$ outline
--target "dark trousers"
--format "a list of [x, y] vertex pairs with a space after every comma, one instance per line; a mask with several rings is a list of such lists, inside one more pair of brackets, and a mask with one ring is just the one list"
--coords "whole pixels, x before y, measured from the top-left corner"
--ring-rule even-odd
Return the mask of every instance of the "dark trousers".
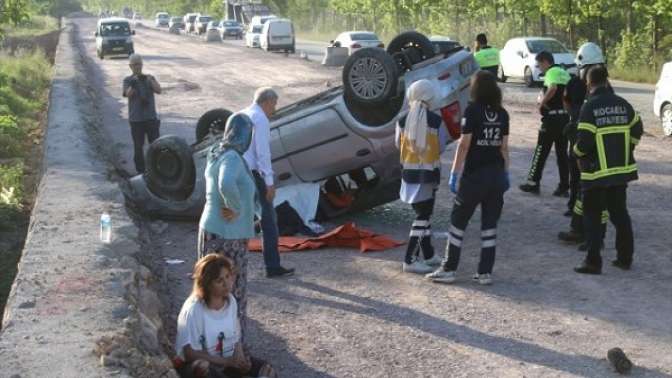
[[419, 251], [422, 250], [424, 259], [431, 259], [434, 255], [434, 249], [431, 240], [431, 226], [430, 219], [433, 212], [435, 201], [435, 197], [421, 202], [411, 204], [416, 214], [416, 218], [412, 225], [409, 237], [405, 259], [406, 264], [411, 264], [419, 255]]
[[616, 230], [616, 247], [618, 260], [629, 265], [632, 261], [634, 250], [634, 244], [631, 220], [627, 210], [627, 199], [626, 192], [627, 186], [615, 186], [606, 188], [593, 188], [583, 191], [583, 207], [585, 228], [588, 244], [588, 251], [587, 262], [591, 264], [601, 266], [602, 262], [600, 252], [603, 236], [602, 216], [604, 209], [608, 210], [609, 217]]
[[495, 76], [493, 77], [497, 77], [498, 73], [498, 70], [499, 66], [498, 65], [496, 66], [485, 67], [481, 69], [489, 72]]
[[278, 241], [279, 235], [275, 210], [273, 203], [267, 200], [267, 192], [266, 185], [262, 177], [257, 171], [253, 171], [253, 174], [262, 211], [261, 218], [262, 240], [262, 248], [265, 265], [267, 270], [272, 270], [280, 267], [280, 258], [278, 248]]
[[578, 165], [578, 161], [572, 152], [573, 146], [572, 142], [569, 147], [569, 154], [568, 158], [569, 168], [569, 182], [570, 196], [568, 202], [568, 210], [573, 211], [577, 198], [579, 198], [581, 189], [580, 186], [580, 171]]
[[563, 134], [563, 129], [569, 118], [565, 115], [558, 116], [549, 116], [542, 120], [542, 125], [539, 132], [537, 145], [535, 149], [530, 170], [528, 176], [528, 180], [532, 182], [539, 183], [541, 180], [546, 161], [552, 147], [555, 146], [559, 176], [560, 180], [559, 187], [569, 188], [568, 140]]
[[464, 232], [477, 206], [481, 205], [481, 237], [482, 245], [478, 273], [482, 274], [491, 273], [495, 262], [496, 238], [497, 224], [502, 212], [505, 180], [505, 174], [503, 169], [498, 167], [483, 168], [476, 172], [462, 177], [451, 215], [451, 226], [449, 230], [448, 259], [444, 262], [444, 271], [456, 271], [459, 263]]
[[148, 121], [130, 122], [131, 132], [134, 145], [134, 161], [136, 170], [138, 174], [144, 173], [145, 169], [144, 153], [143, 148], [146, 138], [149, 144], [150, 144], [159, 137], [160, 121], [158, 120], [146, 120]]

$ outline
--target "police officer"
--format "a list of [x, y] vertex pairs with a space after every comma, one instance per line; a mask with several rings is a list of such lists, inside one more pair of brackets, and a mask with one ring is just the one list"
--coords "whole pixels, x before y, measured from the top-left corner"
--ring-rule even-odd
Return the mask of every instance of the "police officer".
[[[481, 205], [481, 235], [482, 247], [477, 273], [474, 277], [481, 285], [488, 285], [492, 283], [491, 276], [495, 260], [497, 225], [503, 206], [503, 194], [509, 187], [508, 167], [509, 163], [508, 141], [509, 127], [509, 115], [501, 105], [502, 95], [495, 76], [486, 71], [480, 71], [472, 77], [471, 90], [472, 103], [466, 108], [462, 122], [462, 132], [453, 163], [449, 184], [451, 191], [456, 194], [451, 216], [450, 236], [444, 261], [442, 267], [425, 277], [431, 281], [443, 283], [451, 283], [455, 281], [455, 273], [458, 266], [465, 229], [476, 208]], [[458, 182], [461, 171], [461, 178]]]
[[576, 141], [573, 151], [579, 159], [583, 200], [583, 208], [588, 246], [587, 258], [574, 270], [578, 273], [591, 274], [601, 274], [602, 262], [600, 251], [602, 239], [601, 216], [604, 209], [608, 210], [610, 218], [616, 229], [616, 241], [617, 259], [612, 262], [613, 265], [624, 270], [630, 269], [634, 251], [634, 245], [631, 221], [626, 206], [626, 191], [628, 182], [638, 179], [634, 150], [643, 132], [642, 122], [629, 103], [609, 90], [608, 77], [606, 68], [598, 66], [591, 69], [588, 73], [588, 88], [590, 96], [580, 113]]
[[[566, 86], [563, 99], [565, 108], [569, 113], [570, 121], [563, 131], [570, 144], [569, 162], [570, 182], [570, 194], [568, 204], [568, 211], [564, 214], [571, 217], [570, 228], [569, 232], [560, 232], [558, 236], [560, 240], [572, 243], [580, 243], [584, 241], [583, 210], [580, 188], [580, 173], [578, 165], [578, 161], [572, 151], [575, 143], [578, 119], [581, 108], [585, 102], [587, 91], [587, 72], [593, 67], [600, 66], [604, 67], [605, 63], [603, 54], [599, 46], [592, 42], [588, 42], [580, 46], [575, 59], [579, 72], [579, 76], [572, 77]], [[608, 219], [608, 213], [605, 209], [602, 218], [604, 228]], [[584, 244], [581, 249], [586, 249]]]
[[527, 182], [519, 187], [522, 191], [538, 194], [543, 170], [552, 146], [555, 146], [558, 169], [560, 179], [557, 189], [553, 192], [553, 196], [568, 196], [569, 182], [568, 147], [567, 140], [562, 131], [569, 121], [568, 112], [564, 109], [562, 100], [565, 87], [570, 80], [570, 75], [561, 67], [555, 64], [553, 54], [544, 50], [536, 55], [535, 59], [544, 76], [543, 96], [540, 102], [538, 110], [542, 116], [537, 145], [535, 149]]
[[491, 72], [497, 78], [500, 63], [499, 50], [488, 45], [486, 34], [482, 33], [477, 35], [476, 40], [474, 57], [481, 69]]

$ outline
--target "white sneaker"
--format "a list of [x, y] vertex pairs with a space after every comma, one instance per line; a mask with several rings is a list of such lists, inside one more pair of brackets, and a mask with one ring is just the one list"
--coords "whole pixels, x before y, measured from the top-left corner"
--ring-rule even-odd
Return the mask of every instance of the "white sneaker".
[[410, 264], [404, 263], [403, 263], [402, 267], [402, 271], [407, 273], [424, 274], [432, 272], [433, 268], [427, 265], [424, 262], [417, 260]]
[[456, 277], [455, 276], [455, 271], [444, 271], [442, 267], [424, 277], [434, 282], [443, 283], [451, 283], [455, 282]]
[[429, 266], [436, 267], [440, 266], [442, 264], [443, 260], [442, 258], [438, 256], [439, 255], [435, 253], [433, 257], [427, 260], [424, 260], [424, 263]]
[[480, 274], [476, 273], [473, 277], [473, 280], [478, 282], [479, 284], [484, 285], [491, 285], [492, 281], [491, 274]]

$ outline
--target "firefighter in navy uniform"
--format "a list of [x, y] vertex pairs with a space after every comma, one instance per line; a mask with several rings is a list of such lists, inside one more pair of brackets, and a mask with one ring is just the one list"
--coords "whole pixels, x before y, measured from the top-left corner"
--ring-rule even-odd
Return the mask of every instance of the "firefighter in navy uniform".
[[[558, 236], [560, 240], [571, 243], [582, 243], [584, 239], [583, 214], [580, 185], [580, 173], [576, 157], [572, 151], [575, 144], [578, 121], [581, 108], [585, 102], [587, 93], [587, 72], [593, 67], [605, 65], [604, 57], [600, 48], [592, 42], [586, 42], [579, 48], [575, 61], [579, 70], [579, 76], [571, 78], [566, 86], [563, 100], [565, 108], [568, 112], [570, 120], [564, 130], [565, 135], [569, 142], [569, 151], [570, 193], [566, 215], [571, 217], [570, 228], [569, 232], [560, 232]], [[603, 227], [606, 231], [606, 223], [608, 219], [608, 213], [605, 209], [602, 217]], [[585, 250], [587, 244], [583, 244], [580, 249]]]
[[584, 261], [574, 269], [577, 273], [592, 274], [601, 274], [602, 262], [600, 252], [602, 240], [601, 218], [603, 210], [607, 209], [611, 220], [616, 229], [616, 241], [617, 259], [612, 262], [613, 265], [624, 270], [630, 269], [634, 251], [634, 244], [632, 226], [626, 203], [626, 191], [628, 182], [638, 179], [634, 150], [643, 132], [642, 122], [630, 104], [624, 99], [614, 94], [609, 87], [606, 67], [594, 67], [588, 73], [588, 88], [590, 96], [580, 113], [576, 141], [573, 151], [579, 159], [583, 200], [583, 208], [586, 236], [588, 243], [588, 254]]
[[552, 146], [555, 147], [560, 182], [552, 195], [561, 197], [568, 195], [569, 185], [568, 147], [566, 138], [562, 133], [569, 120], [567, 112], [564, 108], [562, 100], [565, 88], [571, 77], [562, 67], [555, 65], [553, 55], [545, 50], [536, 55], [535, 60], [544, 74], [543, 97], [539, 105], [539, 111], [542, 116], [542, 123], [539, 133], [537, 145], [535, 149], [527, 182], [518, 187], [523, 191], [538, 194], [544, 167]]
[[482, 70], [488, 71], [497, 77], [500, 63], [499, 50], [488, 45], [487, 36], [482, 33], [477, 35], [476, 39], [474, 57]]

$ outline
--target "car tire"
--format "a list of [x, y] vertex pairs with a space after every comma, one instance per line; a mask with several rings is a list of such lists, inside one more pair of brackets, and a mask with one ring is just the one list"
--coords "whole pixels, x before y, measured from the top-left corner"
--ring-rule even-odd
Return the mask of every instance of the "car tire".
[[155, 194], [162, 198], [172, 200], [184, 200], [190, 195], [193, 189], [195, 177], [195, 168], [192, 155], [192, 150], [185, 140], [176, 136], [168, 135], [159, 138], [150, 144], [145, 156], [146, 168], [144, 176], [148, 188]]
[[662, 106], [660, 114], [661, 123], [663, 134], [668, 137], [672, 136], [672, 104], [668, 103]]
[[504, 73], [502, 65], [500, 64], [498, 68], [498, 80], [503, 83], [505, 83], [506, 82], [508, 78], [507, 77]]
[[[434, 57], [435, 53], [434, 48], [430, 40], [423, 34], [413, 31], [409, 31], [400, 34], [393, 39], [389, 44], [386, 51], [391, 57], [398, 53], [405, 53], [409, 59], [410, 66], [431, 58]], [[403, 65], [399, 67], [406, 70], [411, 69], [405, 61], [397, 61]]]
[[228, 119], [232, 114], [232, 112], [226, 109], [220, 108], [216, 108], [208, 111], [201, 116], [197, 122], [195, 135], [196, 137], [196, 143], [200, 143], [209, 134], [219, 133], [224, 131]]
[[385, 50], [378, 48], [363, 48], [356, 51], [347, 59], [342, 72], [342, 79], [346, 96], [362, 104], [372, 104], [372, 105], [384, 103], [396, 94], [399, 74], [395, 62], [392, 58]]
[[531, 69], [529, 68], [531, 67], [525, 67], [524, 74], [524, 81], [527, 87], [531, 88], [535, 86], [535, 84], [533, 74]]

